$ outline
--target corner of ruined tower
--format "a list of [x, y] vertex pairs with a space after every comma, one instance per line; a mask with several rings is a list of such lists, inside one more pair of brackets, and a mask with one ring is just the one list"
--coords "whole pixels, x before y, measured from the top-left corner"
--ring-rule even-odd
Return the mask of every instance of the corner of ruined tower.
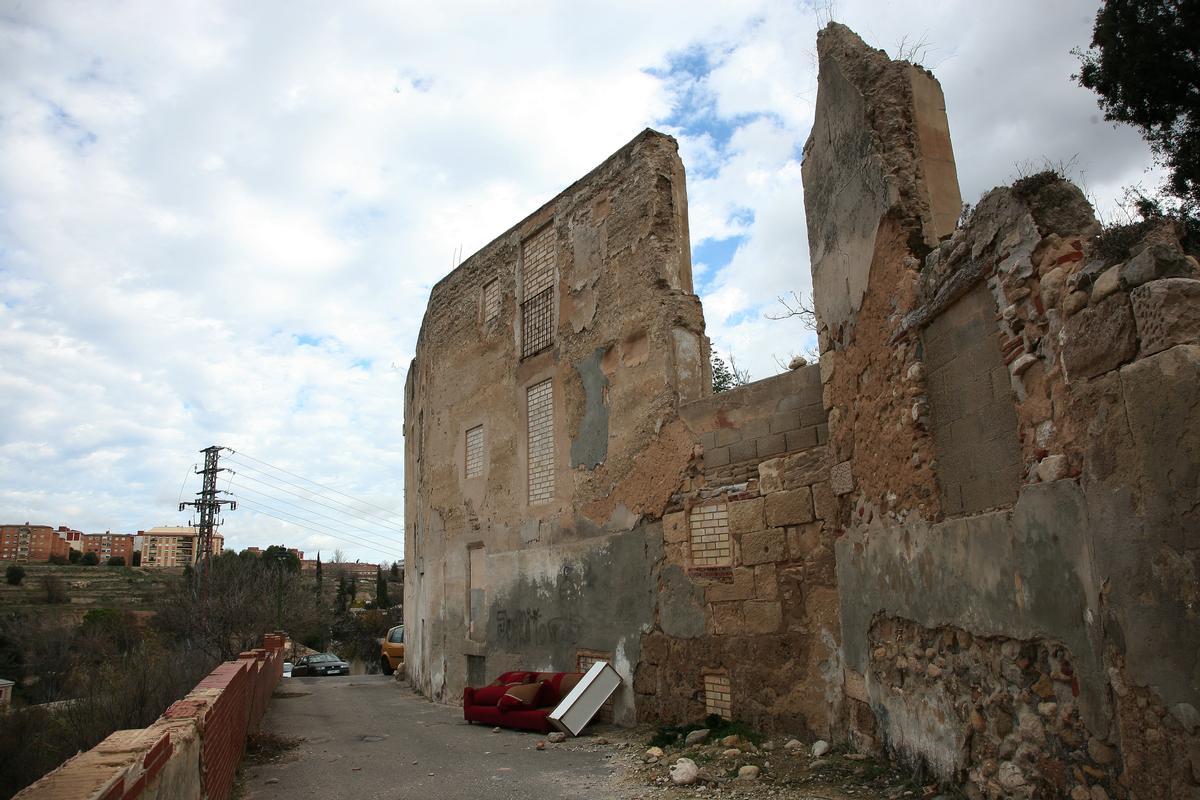
[[878, 226], [885, 217], [895, 218], [908, 232], [908, 248], [920, 258], [953, 230], [962, 208], [943, 94], [939, 83], [928, 70], [908, 62], [890, 59], [884, 51], [871, 48], [847, 26], [832, 22], [818, 33], [819, 78], [814, 125], [804, 149], [803, 180], [815, 303], [821, 322], [831, 330], [853, 322], [865, 294]]

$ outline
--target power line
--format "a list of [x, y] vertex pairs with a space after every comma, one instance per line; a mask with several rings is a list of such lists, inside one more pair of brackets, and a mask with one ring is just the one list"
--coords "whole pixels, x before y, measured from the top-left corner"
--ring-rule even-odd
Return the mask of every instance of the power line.
[[[268, 482], [249, 474], [234, 471], [235, 475], [255, 482], [279, 491], [298, 497], [305, 501], [314, 503], [378, 527], [385, 527], [393, 529], [402, 534], [404, 533], [403, 527], [391, 523], [377, 522], [375, 518], [362, 516], [360, 514], [342, 510], [336, 506], [321, 502], [313, 497], [296, 492]], [[260, 472], [259, 474], [271, 481], [277, 480], [266, 474]], [[340, 504], [348, 508], [345, 504]]]
[[397, 516], [397, 511], [360, 499], [341, 491], [312, 480], [244, 453], [229, 448], [225, 448], [232, 454], [264, 465], [270, 468], [297, 478], [306, 482], [343, 496], [360, 504], [371, 506], [387, 513], [388, 517]]
[[[240, 497], [239, 502], [260, 513], [278, 520], [287, 524], [295, 525], [321, 535], [325, 535], [351, 545], [364, 546], [373, 551], [385, 554], [399, 554], [403, 557], [402, 551], [380, 545], [376, 543], [358, 539], [350, 534], [339, 535], [325, 528], [321, 523], [310, 520], [296, 521], [298, 519], [303, 519], [288, 512], [258, 501]], [[309, 522], [323, 527], [315, 528], [303, 522]], [[295, 517], [295, 519], [287, 519], [277, 515], [282, 514], [288, 517]]]
[[[316, 515], [339, 525], [357, 530], [364, 534], [376, 537], [390, 543], [394, 540], [390, 537], [372, 530], [350, 523], [338, 518], [315, 510], [302, 507], [292, 501], [244, 485], [239, 487], [240, 490], [253, 493], [311, 515]], [[404, 531], [400, 531], [401, 537]], [[307, 520], [315, 522], [317, 520]], [[230, 484], [232, 487], [233, 480]]]

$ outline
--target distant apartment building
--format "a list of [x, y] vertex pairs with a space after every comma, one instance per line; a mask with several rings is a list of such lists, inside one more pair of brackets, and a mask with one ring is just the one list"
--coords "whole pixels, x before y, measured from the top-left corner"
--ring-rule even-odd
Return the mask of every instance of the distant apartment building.
[[121, 557], [126, 565], [132, 565], [134, 548], [134, 536], [129, 534], [116, 534], [106, 531], [105, 533], [87, 534], [82, 535], [82, 552], [95, 552], [102, 563], [107, 562], [110, 558]]
[[80, 531], [72, 529], [66, 526], [59, 526], [57, 530], [57, 534], [59, 538], [67, 542], [70, 550], [82, 551], [84, 534]]
[[54, 556], [59, 556], [65, 559], [69, 556], [70, 545], [60, 537], [55, 529], [47, 525], [25, 525], [0, 525], [0, 560], [23, 562], [47, 562]]
[[[161, 526], [138, 532], [141, 541], [141, 567], [180, 567], [194, 564], [198, 556], [197, 530], [193, 527], [181, 527]], [[224, 540], [221, 534], [213, 534], [213, 554], [217, 555], [222, 552]]]

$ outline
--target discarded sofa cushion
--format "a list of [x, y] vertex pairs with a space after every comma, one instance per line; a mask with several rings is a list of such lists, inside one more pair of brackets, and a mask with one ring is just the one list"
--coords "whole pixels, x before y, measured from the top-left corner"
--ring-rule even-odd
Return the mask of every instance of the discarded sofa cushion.
[[526, 685], [529, 684], [511, 683], [506, 684], [493, 684], [479, 688], [474, 690], [472, 703], [484, 705], [497, 705], [506, 692], [513, 686]]
[[[520, 684], [509, 686], [499, 699], [497, 704], [500, 711], [506, 713], [510, 711], [536, 708], [540, 705], [539, 701], [544, 692], [546, 685], [544, 681], [539, 681], [535, 683]], [[476, 700], [478, 701], [480, 693], [476, 692]]]

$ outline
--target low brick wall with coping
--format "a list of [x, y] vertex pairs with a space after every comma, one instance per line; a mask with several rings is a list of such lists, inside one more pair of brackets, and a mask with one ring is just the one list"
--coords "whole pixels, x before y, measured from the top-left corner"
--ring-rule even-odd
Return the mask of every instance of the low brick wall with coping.
[[276, 633], [264, 637], [263, 647], [242, 653], [235, 661], [221, 663], [186, 696], [172, 704], [157, 721], [145, 729], [116, 731], [91, 750], [78, 754], [15, 796], [19, 800], [188, 800], [224, 800], [229, 797], [248, 733], [256, 729], [267, 708], [272, 692], [282, 676], [284, 637]]

